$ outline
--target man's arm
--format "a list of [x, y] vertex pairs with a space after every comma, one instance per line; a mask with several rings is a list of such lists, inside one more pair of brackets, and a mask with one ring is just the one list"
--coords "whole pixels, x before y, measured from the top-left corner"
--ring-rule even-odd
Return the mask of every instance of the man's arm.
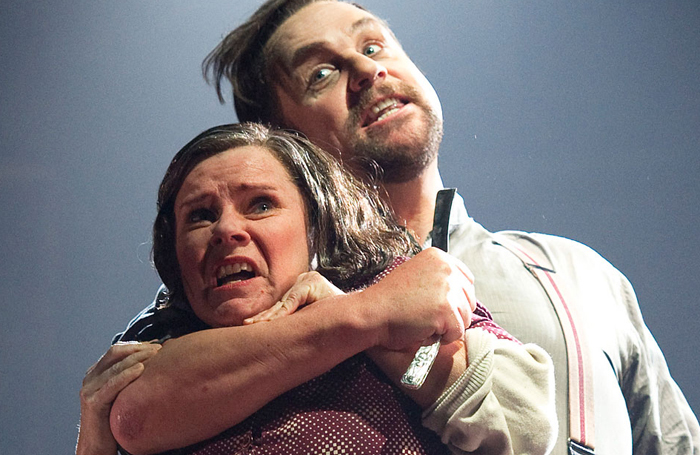
[[143, 374], [119, 395], [112, 408], [111, 427], [118, 442], [131, 453], [154, 453], [191, 444], [209, 438], [238, 423], [281, 394], [323, 373], [348, 358], [373, 346], [381, 346], [391, 349], [406, 349], [439, 334], [448, 342], [461, 338], [465, 326], [464, 315], [469, 315], [469, 303], [461, 287], [471, 286], [465, 276], [454, 267], [454, 260], [438, 250], [427, 250], [399, 267], [381, 282], [363, 291], [321, 300], [285, 318], [246, 326], [206, 330], [194, 333], [166, 342], [158, 355], [150, 360]]
[[494, 454], [549, 454], [557, 438], [558, 423], [556, 418], [553, 368], [551, 360], [544, 350], [533, 344], [522, 345], [509, 340], [499, 338], [481, 328], [467, 330], [466, 341], [468, 348], [468, 367], [462, 374], [423, 415], [425, 426], [437, 432], [441, 438], [455, 453]]
[[644, 323], [636, 297], [631, 285], [621, 273], [614, 270], [620, 281], [620, 290], [619, 299], [624, 302], [628, 312], [631, 324], [636, 332], [628, 344], [621, 386], [628, 407], [633, 436], [634, 453], [649, 453], [670, 454], [681, 453], [696, 454], [700, 453], [700, 428], [697, 418], [688, 404], [682, 392], [671, 376], [663, 354], [653, 336]]
[[[484, 307], [476, 303], [465, 338], [441, 346], [436, 362], [422, 387], [417, 390], [403, 388], [401, 378], [416, 350], [393, 351], [379, 347], [371, 348], [367, 352], [374, 362], [417, 403], [426, 410], [424, 424], [439, 434], [444, 442], [456, 453], [464, 451], [471, 453], [507, 454], [519, 453], [540, 454], [549, 453], [556, 439], [557, 423], [554, 401], [553, 363], [544, 350], [534, 345], [523, 345], [497, 325]], [[258, 321], [283, 317], [296, 310], [297, 306], [312, 302], [333, 294], [333, 286], [319, 275], [302, 276], [289, 292], [290, 298], [284, 299], [274, 308], [252, 319]], [[474, 301], [473, 289], [466, 289], [470, 302]]]
[[[440, 435], [442, 441], [456, 453], [511, 454], [523, 453], [534, 454], [545, 454], [550, 452], [556, 440], [558, 427], [556, 415], [553, 368], [551, 358], [544, 350], [534, 344], [522, 345], [490, 320], [481, 320], [467, 330], [464, 339], [442, 346], [433, 368], [420, 390], [403, 390], [426, 410], [424, 414], [424, 425]], [[412, 359], [413, 351], [394, 352], [381, 348], [372, 348], [367, 353], [398, 386], [405, 367]]]

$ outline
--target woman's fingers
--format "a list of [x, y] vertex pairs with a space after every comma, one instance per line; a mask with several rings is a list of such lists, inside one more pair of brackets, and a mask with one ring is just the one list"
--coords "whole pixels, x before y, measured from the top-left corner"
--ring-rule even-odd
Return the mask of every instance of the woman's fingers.
[[119, 392], [141, 375], [145, 368], [143, 363], [138, 362], [115, 370], [114, 374], [108, 376], [105, 383], [99, 388], [95, 392], [93, 396], [93, 401], [105, 404], [110, 404], [115, 400]]
[[100, 375], [117, 363], [123, 360], [133, 354], [144, 351], [150, 351], [159, 349], [159, 345], [151, 343], [131, 342], [118, 342], [110, 347], [106, 353], [92, 366], [88, 370], [86, 374], [86, 379], [88, 375]]
[[296, 283], [287, 291], [277, 303], [270, 308], [250, 318], [244, 320], [244, 324], [250, 324], [258, 322], [269, 321], [294, 313], [299, 308], [313, 303], [326, 298], [342, 294], [344, 293], [324, 277], [317, 272], [307, 272], [300, 275], [297, 279]]
[[80, 392], [81, 408], [80, 428], [76, 454], [81, 455], [91, 453], [112, 454], [116, 453], [117, 445], [109, 428], [109, 416], [112, 404], [120, 392], [143, 373], [145, 367], [144, 362], [156, 354], [161, 348], [161, 344], [129, 342], [131, 343], [118, 343], [110, 347], [108, 351], [92, 366], [88, 369]]
[[88, 371], [83, 381], [83, 386], [80, 393], [82, 402], [89, 406], [108, 407], [122, 389], [143, 373], [145, 361], [157, 353], [162, 345], [151, 343], [119, 343], [112, 346]]

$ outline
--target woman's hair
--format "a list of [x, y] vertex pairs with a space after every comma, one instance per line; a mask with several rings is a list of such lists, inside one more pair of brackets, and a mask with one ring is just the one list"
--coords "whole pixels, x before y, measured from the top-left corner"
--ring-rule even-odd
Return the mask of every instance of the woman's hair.
[[193, 139], [176, 154], [169, 166], [159, 188], [157, 206], [158, 211], [153, 228], [153, 262], [163, 282], [169, 290], [170, 300], [186, 302], [175, 246], [176, 234], [174, 207], [176, 197], [185, 179], [197, 164], [212, 156], [237, 147], [256, 146], [269, 150], [286, 169], [304, 200], [307, 223], [307, 238], [310, 256], [316, 260], [316, 270], [341, 289], [348, 289], [366, 284], [376, 275], [387, 267], [396, 256], [412, 256], [421, 249], [406, 230], [397, 223], [374, 189], [346, 173], [336, 160], [299, 134], [251, 123], [218, 126], [205, 131]]

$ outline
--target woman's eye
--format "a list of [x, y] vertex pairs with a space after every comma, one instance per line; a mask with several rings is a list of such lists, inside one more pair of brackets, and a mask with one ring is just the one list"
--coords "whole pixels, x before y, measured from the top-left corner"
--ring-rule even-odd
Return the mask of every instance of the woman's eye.
[[200, 208], [201, 209], [196, 209], [192, 211], [189, 215], [188, 220], [191, 223], [198, 223], [206, 221], [207, 222], [215, 222], [216, 216], [214, 212], [208, 209]]
[[370, 57], [379, 52], [383, 49], [382, 48], [379, 44], [371, 44], [367, 46], [366, 46], [363, 51], [363, 55]]
[[251, 208], [253, 213], [258, 214], [265, 214], [271, 211], [274, 207], [271, 201], [267, 199], [260, 199], [253, 201]]
[[272, 208], [271, 207], [268, 203], [264, 202], [263, 202], [256, 204], [256, 211], [259, 212], [266, 212], [270, 210]]

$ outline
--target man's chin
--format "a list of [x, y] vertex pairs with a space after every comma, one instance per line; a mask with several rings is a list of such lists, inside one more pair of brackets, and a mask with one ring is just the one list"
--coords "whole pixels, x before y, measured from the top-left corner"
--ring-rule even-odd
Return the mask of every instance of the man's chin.
[[354, 169], [360, 172], [358, 176], [372, 180], [378, 180], [385, 183], [402, 183], [412, 180], [421, 175], [424, 171], [437, 156], [437, 149], [426, 149], [424, 145], [411, 142], [373, 141], [364, 141], [356, 145], [352, 161], [347, 163]]
[[413, 115], [359, 129], [356, 133], [347, 143], [351, 145], [351, 149], [347, 155], [353, 157], [351, 167], [360, 170], [364, 175], [372, 178], [377, 177], [384, 183], [403, 183], [414, 179], [421, 175], [428, 166], [436, 159], [442, 136], [442, 123], [439, 118], [423, 110], [427, 115], [420, 116]]
[[382, 170], [382, 182], [388, 184], [399, 184], [408, 182], [416, 179], [422, 175], [431, 163], [431, 161], [428, 156], [424, 155], [420, 159], [412, 160], [413, 161], [391, 162], [385, 163], [380, 166]]

